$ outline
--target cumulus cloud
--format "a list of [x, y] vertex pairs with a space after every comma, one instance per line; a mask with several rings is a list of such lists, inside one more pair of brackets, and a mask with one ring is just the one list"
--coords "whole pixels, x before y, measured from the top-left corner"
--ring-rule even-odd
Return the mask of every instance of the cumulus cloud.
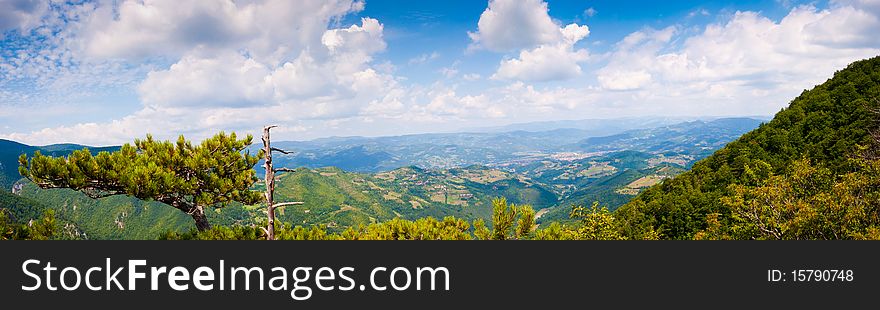
[[561, 38], [559, 26], [554, 23], [548, 14], [548, 4], [541, 0], [491, 0], [486, 10], [481, 14], [478, 24], [478, 31], [468, 33], [475, 47], [480, 47], [495, 51], [508, 51], [517, 49], [528, 48], [541, 44], [558, 42]]
[[[263, 63], [254, 58], [232, 51], [210, 57], [204, 57], [194, 53], [188, 54], [165, 70], [150, 72], [138, 89], [144, 104], [156, 106], [178, 106], [233, 107], [267, 105], [291, 99], [306, 99], [318, 97], [344, 97], [354, 91], [353, 84], [358, 78], [357, 74], [363, 73], [371, 59], [371, 55], [384, 49], [386, 45], [382, 37], [383, 26], [375, 19], [363, 18], [360, 25], [353, 25], [348, 28], [326, 30], [321, 38], [322, 45], [302, 50], [298, 56], [275, 67], [270, 63]], [[328, 55], [322, 59], [318, 58], [314, 54]], [[321, 46], [326, 50], [322, 54]]]
[[382, 38], [383, 32], [383, 26], [378, 20], [370, 18], [362, 18], [362, 25], [353, 25], [348, 28], [327, 30], [322, 36], [321, 42], [334, 54], [352, 53], [363, 54], [371, 54], [385, 49], [386, 44]]
[[869, 12], [873, 13], [875, 15], [880, 15], [880, 2], [873, 0], [832, 0], [831, 4], [836, 7], [844, 7], [848, 6], [852, 7]]
[[671, 26], [661, 30], [647, 29], [629, 34], [616, 44], [616, 48], [609, 58], [608, 64], [597, 71], [597, 79], [601, 87], [611, 90], [627, 90], [638, 89], [651, 82], [652, 76], [648, 71], [655, 60], [659, 51], [667, 45], [676, 31], [675, 27]]
[[[152, 132], [180, 131], [205, 136], [220, 128], [230, 128], [246, 119], [252, 127], [258, 121], [248, 115], [269, 113], [276, 120], [321, 119], [356, 115], [370, 102], [381, 101], [390, 88], [399, 86], [390, 74], [372, 67], [373, 55], [384, 50], [383, 25], [376, 19], [362, 18], [360, 23], [344, 27], [333, 27], [343, 15], [363, 10], [363, 3], [358, 1], [298, 1], [274, 0], [238, 2], [226, 1], [196, 1], [184, 2], [160, 1], [123, 1], [117, 4], [105, 3], [91, 8], [80, 18], [67, 24], [68, 31], [74, 31], [63, 44], [73, 49], [72, 54], [97, 64], [108, 59], [122, 60], [128, 63], [144, 63], [151, 67], [135, 87], [143, 108], [128, 116], [108, 122], [85, 123], [41, 130], [25, 136], [18, 134], [7, 136], [32, 141], [51, 142], [88, 141], [90, 135], [102, 128], [132, 138], [122, 127], [131, 126], [130, 130]], [[176, 112], [201, 121], [177, 119], [169, 121]], [[158, 65], [148, 59], [172, 60], [169, 67]], [[113, 134], [104, 139], [119, 142]]]
[[617, 45], [609, 63], [597, 72], [602, 87], [613, 90], [638, 89], [654, 84], [661, 86], [673, 84], [699, 86], [715, 94], [729, 94], [734, 90], [754, 89], [760, 87], [786, 90], [786, 95], [817, 83], [852, 61], [877, 55], [880, 44], [875, 33], [876, 16], [851, 6], [842, 6], [821, 11], [811, 6], [803, 6], [794, 9], [778, 23], [754, 12], [737, 12], [729, 21], [708, 25], [700, 34], [684, 38], [680, 48], [671, 48], [675, 28], [660, 30], [648, 29], [631, 34]]
[[525, 81], [546, 81], [568, 79], [581, 75], [581, 68], [579, 63], [585, 61], [590, 57], [587, 49], [575, 49], [574, 44], [589, 35], [589, 30], [587, 26], [580, 26], [576, 24], [571, 24], [561, 29], [562, 41], [554, 44], [543, 44], [533, 49], [521, 51], [518, 58], [503, 60], [492, 78]]
[[767, 114], [775, 112], [803, 90], [820, 83], [851, 62], [880, 54], [880, 43], [876, 38], [876, 15], [862, 8], [849, 5], [837, 5], [821, 10], [811, 6], [801, 6], [793, 9], [779, 21], [774, 21], [756, 12], [737, 12], [728, 20], [708, 25], [693, 36], [675, 27], [657, 30], [649, 28], [632, 33], [618, 43], [608, 57], [609, 62], [595, 72], [600, 88], [610, 91], [624, 91], [617, 99], [629, 96], [647, 106], [665, 107], [664, 113], [737, 114]]
[[487, 9], [483, 12], [478, 23], [478, 32], [469, 33], [472, 40], [471, 48], [483, 47], [493, 51], [503, 51], [519, 50], [518, 57], [502, 60], [496, 73], [491, 76], [492, 79], [522, 81], [546, 81], [570, 79], [581, 75], [580, 63], [590, 58], [587, 49], [576, 49], [575, 44], [589, 35], [589, 28], [585, 25], [570, 24], [564, 27], [557, 25], [550, 17], [547, 3], [541, 0], [518, 1], [502, 0], [489, 1]]
[[146, 105], [155, 107], [162, 106], [246, 106], [261, 103], [271, 99], [271, 86], [267, 83], [266, 78], [271, 72], [266, 66], [236, 53], [230, 53], [214, 58], [203, 58], [192, 56], [186, 56], [166, 70], [150, 72], [147, 77], [139, 86], [142, 102]]
[[873, 12], [864, 10], [858, 7], [848, 6], [841, 7], [828, 12], [822, 16], [811, 15], [807, 12], [800, 13], [801, 16], [792, 16], [803, 19], [804, 23], [803, 33], [811, 43], [822, 46], [841, 48], [862, 48], [880, 45], [880, 37], [875, 33], [880, 27], [880, 16], [877, 15], [880, 11], [876, 6], [863, 6], [877, 11]]
[[116, 6], [110, 5], [99, 6], [83, 24], [82, 39], [83, 50], [90, 56], [127, 58], [132, 59], [155, 56], [179, 57], [198, 47], [206, 51], [246, 48], [253, 55], [263, 62], [278, 62], [286, 57], [297, 56], [305, 47], [319, 44], [323, 33], [331, 19], [364, 9], [363, 3], [349, 0], [321, 1], [317, 0], [287, 1], [272, 0], [239, 2], [227, 1], [189, 1], [158, 0], [154, 1], [123, 1]]

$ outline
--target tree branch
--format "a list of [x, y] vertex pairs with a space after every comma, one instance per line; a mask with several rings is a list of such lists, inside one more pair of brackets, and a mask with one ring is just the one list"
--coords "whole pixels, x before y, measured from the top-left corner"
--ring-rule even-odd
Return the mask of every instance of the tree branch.
[[290, 205], [302, 205], [305, 203], [303, 202], [284, 202], [286, 203], [282, 203], [274, 204], [273, 207], [274, 208], [284, 207]]
[[288, 154], [295, 153], [292, 151], [288, 151], [280, 149], [273, 147], [271, 147], [272, 152], [273, 151], [276, 151], [284, 154]]
[[296, 169], [284, 168], [277, 168], [272, 170], [274, 171], [272, 172], [295, 172]]

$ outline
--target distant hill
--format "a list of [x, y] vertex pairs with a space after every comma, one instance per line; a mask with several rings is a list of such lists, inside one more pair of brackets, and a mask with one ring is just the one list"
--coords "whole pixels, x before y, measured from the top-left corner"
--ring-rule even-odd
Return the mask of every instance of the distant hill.
[[[650, 228], [660, 232], [662, 237], [672, 239], [691, 239], [697, 232], [707, 228], [707, 214], [718, 214], [723, 224], [731, 220], [731, 210], [721, 201], [735, 194], [731, 189], [732, 185], [759, 183], [768, 177], [761, 171], [768, 170], [774, 175], [789, 176], [797, 160], [806, 159], [817, 166], [827, 167], [831, 176], [841, 175], [855, 170], [851, 158], [859, 157], [859, 146], [871, 146], [874, 142], [870, 136], [871, 128], [877, 128], [877, 115], [874, 111], [880, 104], [880, 57], [853, 63], [824, 83], [804, 92], [792, 101], [788, 107], [777, 113], [772, 120], [723, 147], [710, 156], [694, 164], [691, 170], [644, 191], [618, 210], [618, 216], [625, 224], [626, 229], [631, 233]], [[796, 190], [803, 190], [809, 186], [803, 185]]]
[[[620, 124], [607, 120], [571, 121], [576, 123], [585, 122], [592, 129], [574, 128], [558, 128], [540, 131], [519, 130], [499, 132], [425, 134], [370, 138], [362, 137], [339, 137], [300, 142], [296, 141], [274, 141], [272, 145], [295, 153], [276, 156], [276, 164], [291, 167], [303, 166], [313, 168], [336, 166], [348, 171], [376, 173], [406, 166], [416, 166], [424, 168], [444, 169], [474, 165], [494, 166], [517, 162], [535, 155], [569, 151], [592, 152], [634, 150], [651, 153], [689, 154], [702, 158], [729, 141], [758, 126], [763, 120], [748, 118], [726, 118], [707, 121], [699, 120], [667, 125], [674, 118], [666, 119], [647, 118], [643, 119], [622, 119]], [[653, 124], [665, 124], [661, 127], [644, 129], [631, 128], [647, 128]], [[529, 128], [542, 128], [542, 126], [525, 126]]]
[[610, 136], [586, 138], [578, 143], [578, 148], [584, 151], [593, 152], [615, 150], [629, 150], [654, 153], [677, 154], [708, 154], [745, 133], [756, 128], [764, 121], [751, 118], [722, 118], [709, 121], [700, 120], [681, 123], [657, 128], [633, 130]]
[[[624, 204], [645, 189], [682, 172], [693, 163], [762, 122], [752, 118], [685, 122], [654, 128], [614, 132], [612, 136], [596, 137], [582, 129], [554, 129], [546, 131], [524, 131], [409, 135], [377, 138], [339, 137], [300, 142], [273, 142], [273, 146], [294, 151], [291, 155], [275, 154], [276, 167], [300, 168], [295, 172], [278, 174], [276, 200], [281, 201], [305, 201], [305, 205], [285, 207], [279, 214], [280, 220], [298, 225], [326, 224], [331, 231], [399, 217], [413, 219], [429, 216], [440, 218], [450, 215], [470, 220], [490, 217], [492, 198], [504, 196], [512, 203], [532, 205], [538, 212], [540, 222], [567, 221], [571, 204], [583, 205], [598, 201], [612, 209]], [[166, 231], [184, 232], [192, 228], [191, 219], [177, 210], [161, 204], [120, 196], [94, 200], [71, 190], [42, 190], [23, 181], [24, 187], [17, 197], [39, 202], [42, 207], [55, 209], [59, 215], [73, 222], [91, 239], [151, 239]], [[68, 144], [37, 147], [0, 140], [0, 162], [3, 166], [4, 191], [18, 180], [17, 159], [20, 154], [38, 151], [61, 157], [85, 146]], [[265, 216], [261, 206], [232, 205], [208, 214], [212, 223], [224, 225], [256, 223]], [[32, 212], [20, 209], [27, 204], [16, 204], [12, 209], [17, 212]], [[89, 148], [94, 152], [117, 148]], [[259, 182], [254, 189], [263, 190]]]
[[505, 195], [512, 203], [533, 205], [537, 209], [552, 207], [557, 201], [556, 195], [542, 185], [502, 171], [476, 166], [471, 167], [445, 170], [427, 170], [416, 167], [405, 167], [377, 174], [346, 172], [337, 168], [299, 169], [295, 172], [282, 174], [277, 181], [276, 197], [281, 201], [304, 201], [305, 205], [288, 207], [278, 216], [282, 219], [297, 224], [326, 224], [332, 229], [367, 224], [399, 217], [414, 219], [430, 216], [437, 218], [452, 216], [468, 219], [488, 218], [491, 213], [491, 199]]
[[637, 129], [644, 129], [665, 126], [684, 122], [697, 120], [701, 118], [689, 117], [630, 117], [626, 118], [594, 119], [545, 121], [518, 123], [501, 126], [470, 128], [464, 131], [491, 133], [518, 131], [526, 131], [533, 132], [548, 131], [560, 129], [575, 129], [583, 131], [585, 136], [604, 136], [611, 135], [625, 131]]
[[497, 133], [470, 133], [426, 134], [368, 138], [363, 137], [329, 138], [301, 142], [297, 141], [285, 141], [273, 142], [273, 146], [295, 152], [289, 155], [277, 155], [275, 158], [277, 165], [297, 167], [302, 166], [313, 168], [332, 166], [343, 168], [348, 171], [365, 172], [380, 172], [406, 166], [443, 169], [475, 165], [487, 165], [522, 157], [521, 153], [536, 152], [553, 152], [563, 150], [566, 146], [576, 142], [587, 136], [583, 131], [575, 129], [559, 129], [542, 132], [532, 132], [520, 131]]

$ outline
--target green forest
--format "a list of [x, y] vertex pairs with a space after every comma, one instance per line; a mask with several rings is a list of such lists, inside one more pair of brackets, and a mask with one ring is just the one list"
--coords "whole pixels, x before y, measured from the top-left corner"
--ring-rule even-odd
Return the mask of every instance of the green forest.
[[[601, 163], [594, 160], [576, 175], [590, 175], [594, 192], [567, 194], [561, 184], [539, 185], [528, 179], [481, 167], [472, 167], [430, 171], [411, 166], [376, 174], [351, 173], [337, 168], [303, 168], [277, 174], [276, 201], [306, 201], [277, 210], [279, 221], [274, 224], [276, 239], [285, 240], [780, 240], [811, 239], [880, 239], [880, 57], [854, 62], [821, 85], [803, 92], [770, 120], [691, 165], [633, 166], [616, 173], [606, 162], [620, 163], [643, 154], [638, 152], [610, 154]], [[265, 152], [251, 152], [252, 137], [221, 133], [196, 145], [181, 136], [177, 141], [158, 141], [149, 136], [118, 148], [51, 153], [38, 149], [21, 149], [18, 172], [26, 181], [0, 180], [20, 187], [16, 194], [0, 191], [0, 239], [77, 239], [262, 240], [266, 238], [265, 186], [255, 169]], [[641, 180], [651, 185], [644, 190], [615, 188]], [[566, 172], [558, 169], [546, 174], [536, 174], [534, 179], [557, 179]], [[435, 185], [444, 195], [403, 184]], [[554, 207], [553, 201], [565, 201], [565, 207]]]

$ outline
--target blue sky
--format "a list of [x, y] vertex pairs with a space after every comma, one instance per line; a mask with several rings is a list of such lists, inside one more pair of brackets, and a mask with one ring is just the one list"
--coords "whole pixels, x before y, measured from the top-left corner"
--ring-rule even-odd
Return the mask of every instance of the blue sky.
[[280, 124], [279, 138], [297, 140], [339, 135], [386, 135], [445, 131], [531, 121], [649, 116], [721, 116], [773, 114], [804, 89], [814, 86], [852, 61], [880, 55], [880, 0], [782, 1], [546, 1], [539, 0], [445, 1], [260, 0], [248, 1], [79, 1], [0, 0], [0, 137], [33, 144], [72, 142], [96, 145], [119, 144], [150, 133], [166, 139], [182, 134], [197, 140], [221, 130], [255, 134], [265, 124]]

